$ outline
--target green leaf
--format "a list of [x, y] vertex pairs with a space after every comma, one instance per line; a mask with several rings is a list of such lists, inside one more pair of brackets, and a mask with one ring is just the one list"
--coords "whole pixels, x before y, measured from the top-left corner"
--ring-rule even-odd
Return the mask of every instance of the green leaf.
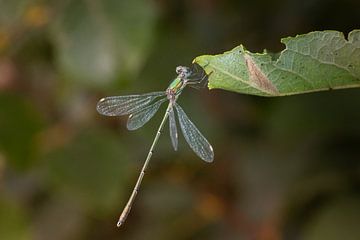
[[353, 30], [348, 36], [347, 41], [342, 33], [335, 31], [321, 31], [311, 32], [307, 34], [282, 39], [281, 42], [285, 44], [286, 48], [278, 55], [270, 54], [265, 51], [262, 53], [252, 53], [247, 50], [241, 45], [230, 51], [217, 55], [205, 55], [195, 58], [194, 62], [198, 64], [204, 68], [207, 74], [210, 74], [208, 86], [210, 90], [215, 88], [242, 93], [263, 96], [281, 96], [336, 89], [360, 87], [360, 30]]

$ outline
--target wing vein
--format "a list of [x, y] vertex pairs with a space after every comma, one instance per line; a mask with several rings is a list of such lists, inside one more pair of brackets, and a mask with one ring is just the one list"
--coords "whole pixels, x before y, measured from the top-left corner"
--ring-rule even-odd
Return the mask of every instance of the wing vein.
[[165, 92], [153, 92], [148, 94], [136, 95], [117, 96], [107, 97], [102, 99], [98, 102], [97, 106], [97, 110], [100, 114], [108, 116], [120, 116], [129, 114], [134, 113], [141, 110], [151, 104], [153, 100], [161, 96], [165, 96]]
[[186, 114], [180, 106], [176, 103], [175, 102], [175, 107], [177, 111], [179, 121], [182, 132], [187, 142], [194, 152], [202, 159], [207, 162], [212, 162], [214, 157], [214, 153], [212, 147], [207, 140], [196, 127], [187, 116]]

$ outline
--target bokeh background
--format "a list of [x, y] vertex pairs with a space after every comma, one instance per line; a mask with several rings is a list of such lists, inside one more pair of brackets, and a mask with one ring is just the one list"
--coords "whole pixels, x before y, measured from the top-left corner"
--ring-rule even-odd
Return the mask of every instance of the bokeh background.
[[126, 128], [126, 117], [112, 118], [101, 116], [94, 109], [100, 97], [164, 90], [175, 75], [175, 66], [188, 65], [197, 55], [221, 53], [243, 43], [249, 50], [261, 52], [265, 48], [275, 53], [284, 48], [279, 38], [319, 30], [333, 29], [346, 33], [360, 27], [360, 2], [356, 0], [270, 0], [244, 0], [240, 1], [206, 0], [177, 1], [173, 0], [47, 0], [0, 0], [0, 239], [5, 240], [179, 239], [330, 240], [359, 240], [360, 234], [360, 89], [344, 90], [278, 98], [265, 98], [243, 95], [217, 90], [185, 90], [179, 101], [189, 116], [213, 145], [215, 152], [215, 161], [211, 164], [204, 163], [191, 151], [181, 136], [179, 152], [173, 152], [166, 127], [157, 147], [140, 192], [126, 224], [120, 229], [116, 228], [116, 221], [131, 192], [165, 109], [161, 109], [155, 118], [141, 129], [130, 133]]

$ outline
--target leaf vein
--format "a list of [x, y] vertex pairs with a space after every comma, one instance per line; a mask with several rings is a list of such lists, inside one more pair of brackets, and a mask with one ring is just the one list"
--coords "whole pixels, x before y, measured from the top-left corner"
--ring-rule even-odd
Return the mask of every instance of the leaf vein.
[[223, 69], [219, 68], [216, 66], [210, 63], [210, 65], [212, 68], [217, 70], [223, 73], [224, 74], [229, 76], [249, 86], [261, 92], [272, 95], [272, 93], [268, 92], [263, 89], [259, 88], [253, 84], [249, 81], [247, 81], [227, 71]]
[[308, 57], [320, 63], [320, 64], [331, 65], [332, 65], [343, 70], [347, 72], [354, 77], [357, 78], [357, 77], [352, 74], [348, 69], [342, 66], [337, 64], [334, 62], [322, 61], [319, 59], [314, 57], [309, 54], [302, 53], [293, 49], [289, 49], [289, 48], [286, 50], [299, 54], [303, 56]]

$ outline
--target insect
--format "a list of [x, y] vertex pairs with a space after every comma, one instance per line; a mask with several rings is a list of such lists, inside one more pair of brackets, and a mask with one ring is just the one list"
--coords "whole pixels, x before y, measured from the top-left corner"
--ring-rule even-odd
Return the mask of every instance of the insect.
[[177, 77], [171, 82], [166, 91], [146, 93], [147, 94], [133, 95], [115, 96], [102, 98], [97, 105], [97, 110], [100, 114], [108, 116], [116, 116], [129, 115], [127, 126], [128, 130], [135, 130], [141, 127], [151, 119], [158, 110], [162, 103], [169, 101], [166, 111], [153, 141], [134, 188], [130, 197], [118, 220], [117, 225], [119, 227], [124, 223], [130, 211], [136, 196], [138, 192], [146, 170], [154, 151], [154, 148], [158, 141], [166, 121], [169, 117], [169, 128], [172, 145], [175, 151], [178, 149], [178, 137], [176, 120], [175, 115], [175, 109], [177, 114], [179, 123], [183, 134], [187, 142], [193, 151], [202, 159], [207, 162], [212, 162], [214, 158], [213, 148], [188, 117], [181, 107], [177, 104], [177, 100], [186, 86], [191, 86], [196, 87], [206, 79], [206, 75], [203, 71], [202, 77], [196, 77], [197, 73], [188, 67], [178, 66], [176, 69]]

